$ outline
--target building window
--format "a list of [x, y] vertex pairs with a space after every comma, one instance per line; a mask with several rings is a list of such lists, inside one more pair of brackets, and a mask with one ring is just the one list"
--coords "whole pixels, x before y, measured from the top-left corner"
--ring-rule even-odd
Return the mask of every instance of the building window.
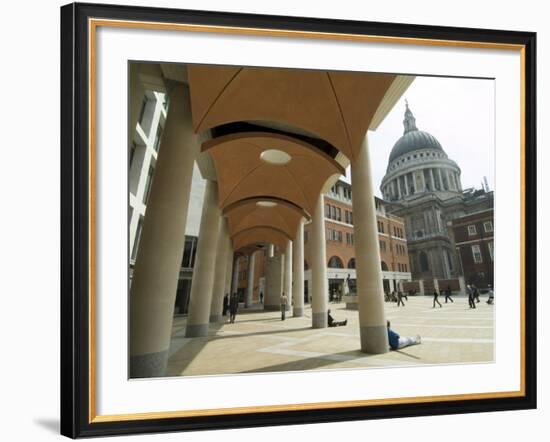
[[163, 127], [159, 124], [157, 127], [157, 130], [154, 145], [154, 149], [157, 153], [158, 152], [160, 145], [161, 140], [163, 131]]
[[149, 101], [147, 96], [145, 95], [143, 99], [138, 120], [141, 126], [142, 124], [144, 119], [145, 113], [147, 107], [148, 101]]
[[493, 243], [492, 241], [487, 243], [488, 247], [488, 248], [491, 261], [493, 261], [494, 260], [493, 255]]
[[131, 255], [131, 259], [135, 261], [137, 255], [137, 251], [138, 251], [141, 234], [142, 232], [143, 216], [140, 216], [138, 223], [134, 240], [134, 242]]
[[338, 257], [337, 256], [333, 256], [329, 259], [328, 266], [330, 268], [344, 268], [342, 260]]
[[420, 266], [422, 272], [426, 272], [429, 271], [429, 266], [428, 257], [426, 253], [424, 252], [420, 252], [419, 256]]
[[151, 188], [152, 178], [153, 180], [154, 168], [152, 164], [149, 166], [148, 175], [146, 181], [143, 199], [144, 204], [147, 204]]
[[386, 242], [381, 240], [380, 241], [380, 251], [385, 252], [386, 252]]
[[342, 220], [341, 214], [341, 210], [340, 208], [336, 208], [337, 212], [337, 220], [340, 221]]
[[356, 262], [355, 258], [351, 258], [348, 263], [348, 269], [355, 269], [356, 267]]
[[137, 149], [137, 144], [133, 141], [132, 141], [130, 153], [129, 164], [129, 169], [131, 169], [133, 162], [134, 157]]
[[475, 263], [481, 263], [483, 262], [481, 252], [480, 247], [477, 243], [476, 245], [472, 245], [472, 251], [474, 262]]
[[485, 232], [490, 233], [488, 232], [493, 232], [493, 225], [491, 221], [486, 221], [488, 222], [484, 222], [484, 228]]
[[383, 271], [387, 271], [389, 270], [387, 265], [383, 260], [381, 263], [381, 270]]
[[184, 268], [193, 268], [195, 259], [196, 251], [197, 238], [195, 237], [186, 236], [185, 241], [183, 257], [181, 266]]
[[468, 233], [470, 236], [475, 235], [476, 235], [477, 231], [476, 230], [476, 226], [474, 225], [469, 225], [468, 228]]

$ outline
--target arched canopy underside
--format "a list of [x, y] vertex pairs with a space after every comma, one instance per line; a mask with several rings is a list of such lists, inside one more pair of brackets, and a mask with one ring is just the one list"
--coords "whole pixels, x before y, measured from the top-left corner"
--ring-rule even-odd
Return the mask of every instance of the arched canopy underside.
[[267, 197], [265, 198], [252, 198], [239, 201], [225, 208], [224, 213], [227, 217], [230, 236], [233, 236], [242, 231], [259, 225], [272, 227], [285, 233], [289, 239], [294, 240], [299, 224], [304, 217], [309, 218], [309, 215], [302, 209], [288, 202], [272, 198]]
[[235, 67], [203, 65], [189, 65], [188, 70], [194, 131], [199, 132], [228, 123], [240, 121], [274, 121], [303, 129], [329, 142], [352, 161], [360, 148], [370, 124], [383, 98], [397, 75], [359, 72], [345, 72], [318, 70], [302, 70], [279, 68]]
[[284, 232], [269, 226], [258, 226], [241, 231], [232, 237], [233, 245], [233, 250], [240, 250], [248, 246], [266, 245], [271, 244], [277, 246], [283, 254], [286, 249], [288, 240], [290, 239]]
[[[203, 144], [202, 150], [210, 153], [216, 169], [218, 184], [219, 204], [222, 209], [241, 200], [262, 197], [269, 197], [287, 201], [303, 209], [309, 213], [313, 213], [319, 195], [327, 179], [334, 174], [345, 174], [345, 170], [332, 158], [312, 145], [289, 136], [279, 134], [258, 132], [233, 134], [209, 140]], [[262, 159], [262, 154], [268, 150], [282, 152], [289, 160], [284, 164], [274, 164]]]

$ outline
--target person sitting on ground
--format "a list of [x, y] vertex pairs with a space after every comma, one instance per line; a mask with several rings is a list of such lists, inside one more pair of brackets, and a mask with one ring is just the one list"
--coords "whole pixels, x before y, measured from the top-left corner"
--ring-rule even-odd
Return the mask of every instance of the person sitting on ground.
[[413, 337], [402, 337], [391, 329], [390, 321], [387, 321], [388, 340], [391, 350], [396, 350], [412, 345], [421, 344], [421, 338], [419, 334]]
[[328, 319], [328, 325], [329, 327], [346, 326], [347, 324], [347, 319], [346, 319], [343, 321], [335, 321], [331, 314], [330, 315], [331, 310], [330, 309], [327, 311]]

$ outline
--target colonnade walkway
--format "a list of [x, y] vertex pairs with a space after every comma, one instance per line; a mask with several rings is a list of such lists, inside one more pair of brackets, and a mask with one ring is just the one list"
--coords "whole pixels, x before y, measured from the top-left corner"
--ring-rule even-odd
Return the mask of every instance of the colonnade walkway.
[[410, 297], [405, 307], [397, 307], [395, 303], [385, 303], [386, 316], [391, 322], [392, 329], [402, 336], [421, 335], [422, 344], [379, 355], [364, 354], [358, 347], [359, 328], [357, 311], [345, 310], [345, 304], [329, 304], [332, 316], [338, 321], [348, 318], [348, 326], [317, 329], [311, 328], [311, 305], [306, 305], [303, 317], [294, 318], [288, 313], [285, 321], [281, 321], [280, 312], [241, 308], [234, 324], [224, 323], [212, 324], [207, 337], [185, 338], [186, 317], [178, 317], [174, 319], [167, 371], [168, 376], [210, 375], [240, 373], [315, 370], [393, 366], [400, 367], [424, 364], [481, 363], [494, 361], [494, 306], [486, 303], [486, 297], [482, 297], [476, 309], [469, 309], [467, 297], [454, 297], [454, 303], [445, 304], [444, 297], [439, 297], [442, 307], [432, 308], [432, 297]]

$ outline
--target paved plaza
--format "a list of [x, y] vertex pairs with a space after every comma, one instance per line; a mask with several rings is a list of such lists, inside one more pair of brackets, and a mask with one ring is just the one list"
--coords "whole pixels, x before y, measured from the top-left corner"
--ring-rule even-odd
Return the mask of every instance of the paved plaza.
[[469, 309], [467, 298], [454, 296], [454, 303], [444, 303], [444, 297], [439, 297], [442, 307], [432, 308], [432, 296], [410, 297], [405, 307], [397, 307], [395, 303], [385, 303], [387, 319], [391, 321], [392, 329], [402, 336], [421, 335], [422, 344], [379, 355], [369, 355], [359, 351], [358, 311], [346, 310], [344, 304], [329, 304], [332, 316], [337, 320], [349, 319], [346, 327], [311, 329], [311, 306], [306, 306], [304, 317], [294, 318], [288, 313], [285, 321], [281, 321], [279, 312], [241, 308], [234, 324], [225, 323], [212, 326], [208, 337], [185, 338], [186, 317], [174, 318], [172, 338], [167, 372], [167, 376], [291, 371], [398, 366], [409, 366], [423, 364], [481, 363], [494, 361], [494, 306], [487, 304], [483, 295], [476, 309]]

